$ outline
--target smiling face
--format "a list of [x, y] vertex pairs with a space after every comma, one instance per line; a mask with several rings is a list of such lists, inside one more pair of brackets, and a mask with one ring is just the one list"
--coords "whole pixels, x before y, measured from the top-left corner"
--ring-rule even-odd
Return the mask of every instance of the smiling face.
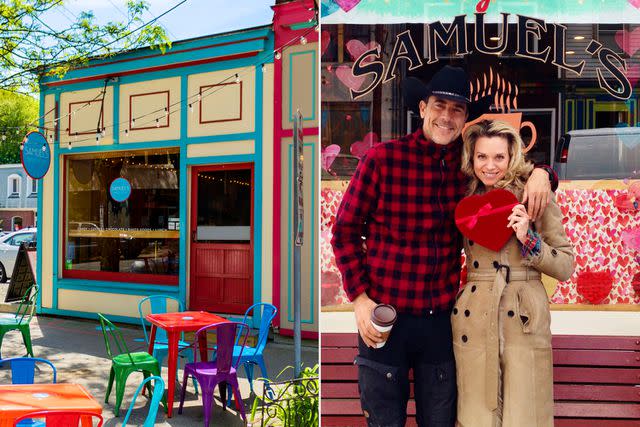
[[493, 187], [499, 181], [504, 177], [508, 169], [510, 156], [509, 155], [509, 144], [507, 139], [501, 136], [494, 136], [490, 137], [482, 136], [476, 140], [473, 156], [473, 166], [474, 172], [477, 177], [488, 189]]
[[425, 137], [441, 145], [448, 145], [459, 137], [461, 133], [467, 118], [467, 104], [433, 96], [430, 96], [427, 102], [421, 101], [419, 105], [420, 115], [423, 120], [423, 130]]

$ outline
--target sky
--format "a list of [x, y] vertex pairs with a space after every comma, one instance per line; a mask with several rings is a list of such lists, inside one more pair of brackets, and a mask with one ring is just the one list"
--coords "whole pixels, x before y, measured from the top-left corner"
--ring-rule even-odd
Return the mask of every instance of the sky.
[[[275, 4], [275, 0], [188, 0], [158, 21], [166, 28], [169, 39], [174, 41], [258, 26], [271, 23], [273, 15], [271, 5]], [[121, 21], [125, 19], [126, 9], [126, 0], [66, 0], [63, 8], [59, 7], [49, 13], [44, 17], [47, 24], [57, 29], [69, 25], [82, 10], [92, 10], [96, 18], [96, 22]], [[143, 17], [144, 22], [151, 20], [182, 1], [180, 0], [146, 0], [150, 7]]]

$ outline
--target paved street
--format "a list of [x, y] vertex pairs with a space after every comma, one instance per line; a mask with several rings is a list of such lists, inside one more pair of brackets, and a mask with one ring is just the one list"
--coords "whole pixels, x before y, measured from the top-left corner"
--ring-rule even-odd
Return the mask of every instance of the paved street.
[[[103, 402], [111, 363], [107, 357], [101, 331], [97, 329], [98, 321], [43, 316], [39, 316], [32, 321], [31, 330], [35, 356], [48, 359], [53, 362], [58, 371], [58, 382], [69, 382], [83, 384], [98, 401]], [[159, 411], [156, 425], [167, 426], [203, 426], [203, 411], [200, 397], [195, 396], [191, 380], [187, 389], [184, 414], [177, 414], [179, 399], [177, 384], [173, 418], [167, 419], [163, 410]], [[285, 367], [292, 364], [294, 359], [293, 340], [285, 337], [276, 336], [274, 341], [268, 342], [265, 355], [269, 376], [275, 376]], [[113, 391], [107, 404], [103, 405], [103, 415], [106, 427], [120, 425], [137, 386], [143, 378], [141, 373], [130, 376], [119, 419], [114, 417], [115, 392]], [[223, 412], [218, 398], [212, 413], [211, 426], [243, 426], [241, 419], [234, 409]], [[3, 358], [22, 356], [26, 353], [19, 332], [11, 332], [6, 335], [1, 349]], [[140, 326], [120, 325], [123, 335], [132, 352], [146, 350], [146, 345], [142, 341], [142, 332]], [[318, 362], [317, 341], [303, 341], [302, 360], [305, 366], [311, 366]], [[147, 398], [142, 396], [138, 400], [133, 415], [131, 425], [141, 425], [147, 413]], [[249, 386], [243, 369], [240, 369], [241, 392], [245, 402], [247, 414], [250, 412], [253, 399], [249, 392]], [[0, 371], [0, 383], [7, 383], [9, 376], [8, 369], [3, 367]], [[5, 283], [0, 288], [0, 301], [4, 301]], [[43, 367], [43, 377], [50, 381], [47, 368]], [[166, 360], [162, 379], [167, 379]], [[288, 379], [293, 375], [288, 372], [283, 375], [283, 379]], [[254, 382], [261, 391], [262, 382]], [[259, 368], [254, 370], [259, 377]]]

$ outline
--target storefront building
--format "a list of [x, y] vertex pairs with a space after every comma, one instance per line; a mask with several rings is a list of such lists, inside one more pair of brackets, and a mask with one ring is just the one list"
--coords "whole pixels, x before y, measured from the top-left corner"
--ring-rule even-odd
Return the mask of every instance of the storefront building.
[[[287, 163], [274, 161], [274, 153], [281, 155], [279, 145], [289, 122], [275, 123], [277, 109], [301, 109], [307, 127], [318, 129], [313, 118], [317, 84], [310, 79], [316, 56], [304, 61], [291, 61], [298, 52], [317, 49], [314, 12], [301, 0], [274, 6], [274, 23], [292, 14], [299, 26], [285, 39], [278, 25], [270, 25], [175, 42], [165, 53], [150, 49], [139, 49], [107, 59], [92, 61], [85, 67], [70, 71], [62, 79], [47, 77], [41, 78], [41, 126], [53, 153], [51, 169], [41, 181], [38, 203], [38, 282], [41, 288], [38, 312], [94, 318], [97, 311], [121, 321], [137, 322], [137, 302], [146, 295], [163, 294], [179, 298], [188, 309], [240, 315], [255, 302], [273, 302], [283, 314], [289, 311], [285, 284], [274, 279], [275, 265], [287, 265], [288, 243], [274, 241], [274, 233], [287, 228], [285, 211], [281, 217], [274, 207], [275, 200], [287, 201]], [[318, 285], [312, 280], [303, 280], [303, 302]], [[317, 320], [302, 325], [306, 331], [317, 331]], [[312, 183], [314, 170], [309, 163], [304, 180]], [[311, 189], [305, 196], [309, 209], [313, 205]], [[313, 149], [313, 137], [304, 141]], [[302, 304], [309, 313], [310, 300]], [[312, 265], [305, 257], [303, 264]]]
[[[471, 96], [492, 95], [492, 118], [505, 120], [520, 128], [530, 161], [554, 166], [564, 172], [557, 199], [564, 214], [564, 225], [576, 253], [576, 268], [570, 280], [558, 283], [547, 277], [544, 281], [552, 304], [554, 333], [632, 334], [640, 300], [638, 249], [633, 238], [640, 230], [640, 216], [634, 203], [640, 167], [640, 140], [633, 129], [639, 129], [637, 81], [640, 77], [638, 59], [640, 11], [631, 2], [578, 0], [558, 3], [544, 1], [428, 2], [422, 7], [363, 1], [346, 11], [332, 0], [323, 0], [321, 63], [321, 165], [321, 295], [323, 332], [356, 331], [330, 245], [331, 229], [341, 198], [361, 157], [378, 142], [397, 138], [419, 127], [419, 121], [402, 102], [402, 82], [409, 77], [419, 77], [426, 81], [445, 64], [465, 67], [471, 77]], [[569, 145], [563, 144], [569, 131], [582, 131], [581, 136], [596, 135], [583, 147], [575, 137]]]

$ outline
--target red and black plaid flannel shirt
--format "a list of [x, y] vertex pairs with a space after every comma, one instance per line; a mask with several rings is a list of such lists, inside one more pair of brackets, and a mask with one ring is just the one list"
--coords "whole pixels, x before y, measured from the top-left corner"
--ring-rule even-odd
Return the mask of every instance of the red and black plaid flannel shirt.
[[[338, 267], [342, 275], [345, 290], [351, 300], [364, 291], [375, 301], [393, 305], [401, 313], [424, 314], [446, 311], [452, 307], [459, 284], [461, 237], [453, 222], [456, 203], [466, 194], [467, 180], [460, 170], [461, 140], [456, 141], [446, 146], [438, 145], [424, 138], [422, 128], [417, 131], [398, 140], [379, 144], [371, 148], [359, 164], [341, 203], [333, 230], [332, 243]], [[363, 238], [366, 239], [366, 251], [363, 250]]]

